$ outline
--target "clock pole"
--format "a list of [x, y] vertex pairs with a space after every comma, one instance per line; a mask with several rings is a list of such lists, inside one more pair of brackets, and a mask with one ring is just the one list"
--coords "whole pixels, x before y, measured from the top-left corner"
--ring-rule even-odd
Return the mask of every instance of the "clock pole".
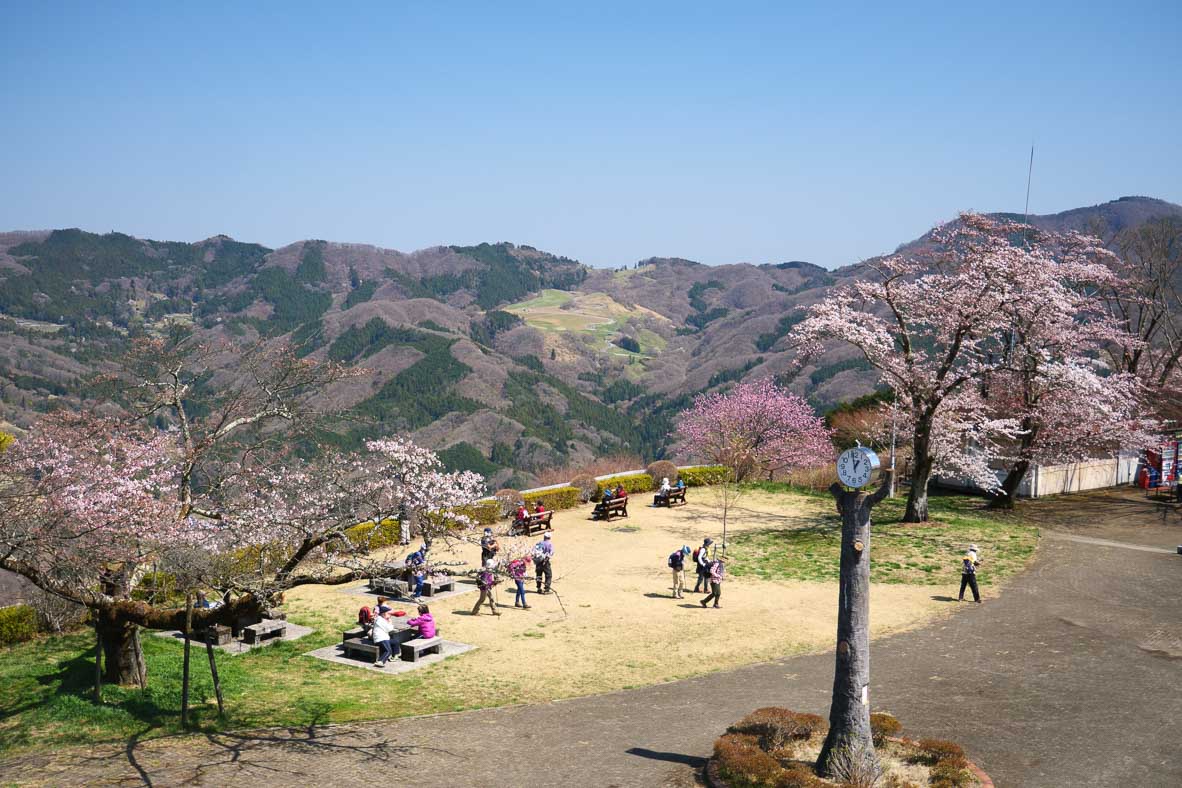
[[877, 760], [870, 729], [869, 672], [870, 509], [888, 495], [892, 472], [887, 471], [878, 489], [872, 495], [856, 489], [850, 490], [835, 482], [830, 488], [842, 518], [839, 599], [835, 671], [828, 734], [817, 761], [818, 773], [832, 776], [831, 760], [837, 754], [872, 767]]

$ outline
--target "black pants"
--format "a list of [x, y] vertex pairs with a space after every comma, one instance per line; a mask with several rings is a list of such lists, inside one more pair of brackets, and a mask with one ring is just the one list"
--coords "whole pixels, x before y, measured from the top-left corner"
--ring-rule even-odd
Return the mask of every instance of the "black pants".
[[980, 596], [977, 581], [975, 574], [962, 574], [962, 579], [959, 594], [959, 599], [963, 600], [966, 587], [970, 587], [975, 601], [980, 602]]
[[548, 592], [551, 588], [552, 576], [552, 569], [549, 561], [535, 562], [535, 569], [537, 589], [540, 594], [543, 590], [543, 576], [544, 578], [544, 590]]
[[700, 591], [705, 592], [710, 591], [709, 582], [709, 575], [699, 566], [697, 569], [697, 579], [694, 591], [696, 593]]

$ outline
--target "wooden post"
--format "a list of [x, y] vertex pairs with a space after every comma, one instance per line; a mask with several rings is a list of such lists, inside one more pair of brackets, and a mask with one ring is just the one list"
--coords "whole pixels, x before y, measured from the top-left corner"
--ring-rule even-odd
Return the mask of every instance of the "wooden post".
[[878, 490], [870, 495], [858, 490], [850, 491], [836, 483], [830, 487], [842, 517], [839, 598], [835, 672], [829, 721], [830, 729], [817, 761], [817, 771], [824, 776], [831, 776], [830, 760], [836, 752], [848, 757], [876, 761], [870, 726], [869, 667], [870, 509], [888, 495], [891, 474], [888, 470]]
[[212, 628], [207, 628], [205, 637], [206, 647], [218, 708], [219, 717], [224, 717], [224, 700], [217, 669], [214, 649], [212, 641], [213, 633]]
[[95, 667], [94, 672], [94, 703], [101, 703], [102, 698], [101, 694], [102, 682], [102, 641], [101, 630], [96, 617], [95, 626], [95, 630], [96, 636], [94, 658]]
[[189, 721], [190, 660], [191, 642], [192, 605], [192, 592], [186, 592], [186, 612], [184, 632], [184, 645], [181, 723], [183, 727], [188, 727]]

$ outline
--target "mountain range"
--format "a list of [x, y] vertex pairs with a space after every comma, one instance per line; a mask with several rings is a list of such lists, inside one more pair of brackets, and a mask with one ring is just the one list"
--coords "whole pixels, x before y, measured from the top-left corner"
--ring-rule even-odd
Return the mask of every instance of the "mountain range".
[[[589, 268], [569, 258], [514, 243], [438, 247], [407, 253], [365, 245], [306, 240], [275, 249], [218, 236], [191, 244], [66, 230], [0, 233], [0, 427], [18, 431], [47, 409], [77, 406], [89, 378], [103, 369], [138, 335], [157, 333], [176, 320], [211, 338], [295, 342], [304, 354], [327, 357], [365, 370], [325, 391], [323, 405], [349, 413], [332, 438], [347, 447], [377, 434], [403, 433], [440, 452], [448, 466], [481, 471], [496, 485], [527, 486], [542, 470], [620, 451], [656, 458], [669, 449], [673, 416], [697, 394], [749, 377], [775, 376], [822, 410], [874, 390], [876, 375], [848, 349], [836, 348], [798, 371], [783, 338], [830, 286], [863, 274], [862, 263], [830, 270], [802, 261], [709, 266], [683, 259], [655, 257], [613, 270]], [[1182, 218], [1182, 206], [1146, 197], [1127, 197], [1100, 205], [1029, 219], [1043, 229], [1096, 231], [1104, 237], [1159, 217]]]

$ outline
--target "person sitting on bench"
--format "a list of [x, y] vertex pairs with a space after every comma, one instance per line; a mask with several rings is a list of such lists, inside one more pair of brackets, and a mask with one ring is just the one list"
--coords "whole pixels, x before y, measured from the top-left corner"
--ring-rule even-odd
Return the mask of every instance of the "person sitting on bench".
[[436, 633], [436, 628], [434, 620], [427, 604], [420, 604], [417, 609], [419, 614], [417, 617], [408, 619], [406, 623], [409, 628], [418, 630], [418, 637], [422, 639], [429, 639], [435, 637]]
[[529, 513], [524, 503], [520, 503], [516, 511], [513, 526], [515, 528], [519, 528], [525, 525], [529, 517]]
[[664, 477], [658, 491], [654, 496], [653, 505], [658, 506], [667, 501], [667, 499], [672, 489], [668, 477]]
[[593, 519], [598, 519], [606, 515], [607, 510], [607, 506], [614, 498], [615, 490], [610, 487], [606, 487], [602, 494], [601, 500], [596, 506], [593, 511]]
[[539, 514], [543, 513], [547, 511], [543, 503], [539, 500], [536, 505], [534, 514]]
[[393, 626], [389, 619], [391, 611], [387, 611], [376, 616], [373, 623], [372, 636], [373, 643], [378, 646], [379, 651], [375, 666], [384, 667], [392, 654], [390, 636]]

